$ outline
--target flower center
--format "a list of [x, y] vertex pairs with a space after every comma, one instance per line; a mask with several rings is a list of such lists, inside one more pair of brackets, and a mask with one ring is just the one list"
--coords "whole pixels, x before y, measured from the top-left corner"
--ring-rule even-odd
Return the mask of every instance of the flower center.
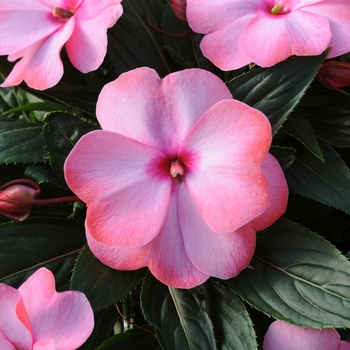
[[185, 173], [183, 164], [180, 163], [182, 162], [178, 159], [172, 159], [171, 161], [170, 168], [170, 172], [171, 176], [175, 178], [176, 177], [179, 175], [179, 176], [183, 176], [184, 174]]
[[66, 10], [55, 5], [53, 9], [52, 13], [54, 17], [60, 17], [62, 19], [67, 19], [71, 18], [74, 14], [75, 13], [69, 10]]
[[290, 9], [288, 5], [288, 0], [282, 0], [277, 3], [271, 8], [270, 13], [276, 15], [282, 15], [287, 13], [290, 12]]

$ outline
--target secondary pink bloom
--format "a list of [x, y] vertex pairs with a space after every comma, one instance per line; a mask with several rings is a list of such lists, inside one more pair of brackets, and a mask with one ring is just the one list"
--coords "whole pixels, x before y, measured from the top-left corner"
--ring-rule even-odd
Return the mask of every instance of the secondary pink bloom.
[[74, 350], [83, 344], [92, 332], [94, 325], [93, 313], [90, 305], [85, 295], [77, 291], [66, 291], [58, 294], [55, 289], [55, 280], [53, 274], [45, 268], [41, 268], [31, 276], [17, 289], [4, 284], [0, 284], [0, 350], [11, 350], [15, 349], [28, 350]]
[[12, 71], [5, 81], [1, 86], [5, 87], [20, 84], [23, 80], [32, 88], [42, 90], [49, 88], [57, 84], [63, 74], [63, 66], [60, 56], [61, 49], [65, 45], [68, 57], [74, 66], [83, 73], [95, 70], [100, 66], [106, 53], [107, 45], [107, 28], [112, 27], [122, 13], [121, 0], [3, 0], [0, 4], [0, 55], [9, 55], [8, 60], [12, 62], [20, 59], [15, 65]]
[[320, 54], [328, 47], [332, 48], [328, 56], [330, 58], [343, 54], [350, 51], [350, 33], [348, 29], [350, 14], [350, 4], [348, 0], [219, 0], [215, 1], [187, 0], [187, 21], [194, 32], [205, 34], [200, 46], [204, 55], [222, 70], [230, 70], [237, 69], [253, 62], [263, 67], [270, 67], [292, 55], [307, 56]]
[[40, 193], [40, 188], [37, 183], [31, 180], [27, 179], [19, 179], [7, 183], [0, 188], [0, 214], [12, 219], [18, 220], [22, 220], [26, 219], [29, 215], [35, 199]]
[[263, 350], [339, 350], [350, 350], [350, 342], [340, 341], [339, 333], [333, 329], [319, 329], [303, 328], [280, 321], [275, 321], [270, 326], [265, 336], [263, 344]]
[[173, 11], [175, 15], [178, 19], [182, 21], [186, 21], [186, 4], [187, 0], [170, 0], [170, 2], [169, 4]]
[[328, 61], [322, 65], [319, 71], [318, 77], [323, 85], [328, 88], [335, 91], [344, 92], [344, 91], [340, 89], [341, 87], [350, 86], [350, 63], [335, 61]]
[[65, 174], [68, 185], [87, 205], [86, 231], [88, 243], [93, 253], [106, 265], [119, 270], [133, 270], [148, 266], [153, 275], [165, 284], [181, 288], [190, 288], [200, 284], [212, 276], [225, 279], [235, 276], [249, 264], [255, 249], [256, 231], [266, 228], [279, 218], [285, 211], [288, 193], [284, 175], [276, 159], [268, 153], [271, 142], [271, 128], [268, 120], [261, 112], [233, 99], [226, 85], [212, 73], [198, 69], [185, 70], [171, 74], [162, 79], [151, 68], [140, 68], [121, 75], [118, 79], [103, 88], [97, 103], [97, 117], [102, 129], [82, 136], [68, 157], [65, 164]]

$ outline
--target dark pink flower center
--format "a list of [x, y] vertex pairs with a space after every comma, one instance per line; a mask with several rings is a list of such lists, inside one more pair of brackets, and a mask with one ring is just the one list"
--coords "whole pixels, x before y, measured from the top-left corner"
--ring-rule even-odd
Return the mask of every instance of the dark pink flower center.
[[290, 8], [288, 2], [288, 0], [283, 0], [278, 2], [270, 9], [270, 13], [276, 15], [282, 15], [290, 12]]
[[58, 17], [62, 19], [66, 19], [66, 20], [72, 17], [74, 14], [75, 13], [70, 10], [66, 10], [55, 5], [52, 13], [54, 17]]

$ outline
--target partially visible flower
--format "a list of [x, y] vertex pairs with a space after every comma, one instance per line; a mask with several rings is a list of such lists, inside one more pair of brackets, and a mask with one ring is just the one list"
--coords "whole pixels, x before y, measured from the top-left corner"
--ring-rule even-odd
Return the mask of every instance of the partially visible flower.
[[40, 193], [40, 187], [33, 181], [26, 179], [22, 179], [18, 180], [12, 181], [0, 187], [0, 214], [12, 219], [18, 220], [22, 220], [26, 219], [29, 215], [35, 199]]
[[20, 286], [18, 290], [5, 284], [0, 284], [0, 350], [7, 350], [19, 349], [28, 350], [75, 350], [83, 344], [92, 332], [94, 325], [93, 313], [89, 302], [84, 294], [78, 291], [66, 291], [58, 294], [55, 289], [55, 280], [53, 274], [45, 268], [41, 268], [32, 275]]
[[333, 329], [320, 329], [304, 328], [289, 324], [278, 320], [271, 324], [265, 336], [263, 344], [263, 350], [350, 350], [350, 343], [345, 341], [340, 341], [339, 333]]
[[187, 20], [186, 15], [186, 4], [187, 0], [170, 0], [170, 2], [169, 4], [173, 11], [175, 15], [178, 19], [182, 21], [186, 21]]
[[217, 1], [187, 0], [187, 21], [194, 32], [205, 34], [200, 45], [203, 54], [219, 68], [226, 71], [237, 69], [253, 62], [262, 67], [270, 67], [293, 55], [302, 56], [309, 56], [321, 54], [328, 47], [332, 48], [327, 58], [332, 58], [350, 51], [350, 36], [349, 25], [350, 11], [349, 0], [223, 0]]
[[68, 57], [74, 66], [83, 73], [95, 70], [100, 66], [106, 53], [107, 45], [107, 28], [112, 27], [122, 14], [121, 0], [25, 0], [3, 0], [0, 4], [0, 55], [9, 55], [8, 60], [12, 62], [20, 59], [15, 65], [12, 71], [1, 86], [5, 87], [17, 85], [24, 81], [32, 88], [42, 90], [49, 88], [58, 83], [63, 74], [63, 66], [60, 56], [61, 49], [65, 45]]
[[341, 87], [350, 86], [350, 63], [343, 62], [337, 61], [328, 61], [322, 65], [318, 73], [318, 77], [321, 83], [326, 87], [332, 90], [338, 91], [344, 93], [344, 91], [340, 89]]
[[87, 204], [86, 231], [88, 243], [94, 255], [105, 264], [118, 270], [134, 270], [147, 266], [155, 277], [165, 284], [180, 288], [191, 288], [202, 283], [211, 276], [225, 279], [237, 276], [249, 263], [254, 253], [257, 232], [274, 223], [284, 212], [287, 204], [288, 191], [283, 172], [276, 159], [268, 152], [272, 139], [270, 122], [261, 112], [233, 98], [226, 85], [216, 75], [200, 69], [190, 69], [177, 72], [160, 79], [155, 71], [145, 67], [124, 73], [116, 80], [106, 85], [99, 96], [96, 114], [102, 129], [84, 135], [77, 143], [68, 157], [64, 166], [66, 181], [73, 192]]

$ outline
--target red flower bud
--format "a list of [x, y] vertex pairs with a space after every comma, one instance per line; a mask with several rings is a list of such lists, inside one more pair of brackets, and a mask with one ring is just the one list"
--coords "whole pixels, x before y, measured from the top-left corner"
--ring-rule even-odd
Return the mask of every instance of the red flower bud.
[[318, 73], [318, 77], [323, 85], [329, 89], [345, 93], [344, 91], [338, 88], [344, 87], [350, 85], [350, 63], [335, 61], [328, 61], [322, 65]]
[[39, 195], [40, 191], [40, 187], [33, 181], [26, 179], [22, 179], [18, 180], [12, 181], [0, 187], [0, 214], [12, 219], [19, 220], [24, 220], [29, 216], [31, 208], [32, 208], [34, 199]]
[[187, 21], [186, 12], [187, 1], [185, 0], [170, 0], [170, 2], [169, 4], [173, 11], [176, 17], [180, 20], [185, 22]]

